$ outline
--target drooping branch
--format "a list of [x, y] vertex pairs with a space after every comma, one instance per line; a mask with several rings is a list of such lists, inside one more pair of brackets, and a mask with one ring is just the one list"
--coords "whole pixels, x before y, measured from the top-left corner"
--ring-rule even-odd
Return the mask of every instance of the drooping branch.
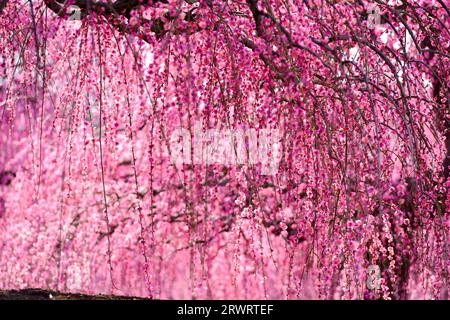
[[[159, 2], [168, 4], [167, 0], [130, 0], [118, 0], [113, 3], [109, 2], [94, 2], [91, 0], [66, 0], [63, 4], [54, 0], [44, 0], [47, 7], [57, 15], [62, 18], [67, 19], [73, 15], [74, 5], [79, 11], [79, 17], [81, 20], [93, 13], [103, 17], [115, 28], [124, 33], [134, 34], [146, 42], [150, 42], [147, 34], [148, 30], [154, 33], [159, 40], [166, 32], [163, 19], [159, 18], [152, 20], [147, 19], [143, 17], [137, 17], [138, 23], [132, 26], [127, 25], [122, 18], [130, 19], [132, 11], [142, 7], [148, 7], [154, 5]], [[194, 18], [192, 12], [188, 12], [185, 17], [185, 21], [190, 21]], [[168, 12], [163, 16], [169, 21], [177, 18], [172, 16]], [[186, 0], [187, 3], [192, 4], [198, 1]]]
[[155, 3], [153, 1], [145, 0], [134, 0], [130, 1], [124, 0], [118, 0], [112, 4], [109, 2], [96, 2], [89, 0], [80, 0], [66, 1], [62, 3], [54, 0], [44, 0], [47, 7], [59, 16], [66, 18], [70, 16], [70, 12], [68, 10], [71, 6], [75, 6], [79, 8], [81, 12], [81, 16], [84, 17], [93, 12], [104, 16], [109, 17], [115, 14], [120, 16], [121, 15], [129, 17], [132, 10], [137, 8], [140, 6], [144, 6]]

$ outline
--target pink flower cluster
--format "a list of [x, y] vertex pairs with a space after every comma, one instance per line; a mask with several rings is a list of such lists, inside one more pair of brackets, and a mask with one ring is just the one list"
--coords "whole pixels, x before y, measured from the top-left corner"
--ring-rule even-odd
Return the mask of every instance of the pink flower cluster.
[[[72, 20], [58, 1], [7, 0], [0, 8], [0, 290], [35, 287], [83, 293], [107, 293], [169, 299], [449, 299], [450, 167], [450, 5], [449, 1], [388, 1], [250, 0], [237, 2], [209, 0], [128, 1], [77, 2], [81, 20]], [[266, 175], [260, 164], [173, 163], [171, 134], [182, 127], [193, 138], [195, 122], [206, 130], [279, 130], [282, 155], [275, 175]], [[381, 15], [367, 24], [369, 14]]]

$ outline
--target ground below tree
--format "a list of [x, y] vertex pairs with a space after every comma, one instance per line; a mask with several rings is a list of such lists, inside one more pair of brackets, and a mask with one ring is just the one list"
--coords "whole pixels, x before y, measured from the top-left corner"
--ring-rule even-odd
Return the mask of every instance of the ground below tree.
[[89, 295], [73, 293], [63, 293], [54, 291], [39, 289], [24, 289], [22, 290], [16, 290], [4, 291], [0, 290], [0, 300], [143, 300], [143, 298], [135, 297], [118, 296], [106, 295]]

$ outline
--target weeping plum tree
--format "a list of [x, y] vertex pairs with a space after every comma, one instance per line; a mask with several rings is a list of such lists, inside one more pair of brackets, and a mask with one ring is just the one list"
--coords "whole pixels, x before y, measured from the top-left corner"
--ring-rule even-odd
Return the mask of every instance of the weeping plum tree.
[[[450, 113], [449, 98], [450, 62], [450, 4], [448, 0], [352, 0], [103, 0], [0, 0], [0, 288], [13, 289], [35, 287], [63, 291], [143, 296], [152, 298], [329, 299], [448, 299], [450, 203]], [[260, 139], [275, 132], [277, 139]], [[222, 142], [231, 146], [213, 149]]]

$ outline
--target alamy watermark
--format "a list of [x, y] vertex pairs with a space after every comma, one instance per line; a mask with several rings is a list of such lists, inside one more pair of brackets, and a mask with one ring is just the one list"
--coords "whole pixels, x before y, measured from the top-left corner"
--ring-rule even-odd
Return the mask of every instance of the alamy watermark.
[[366, 284], [368, 289], [371, 290], [377, 290], [381, 289], [381, 271], [379, 266], [377, 265], [370, 265], [367, 270], [368, 277], [367, 278]]
[[367, 27], [370, 29], [372, 29], [381, 24], [381, 18], [380, 9], [376, 4], [375, 6], [371, 6], [371, 7], [367, 9]]
[[58, 14], [60, 15], [67, 16], [67, 20], [71, 21], [75, 21], [83, 19], [82, 18], [81, 13], [81, 9], [79, 6], [72, 4], [75, 2], [72, 0], [66, 0], [62, 1], [56, 1], [60, 6], [60, 10]]
[[178, 128], [171, 133], [170, 140], [170, 154], [172, 162], [178, 167], [184, 164], [190, 164], [207, 165], [212, 164], [231, 165], [254, 165], [261, 164], [261, 173], [264, 175], [273, 175], [277, 174], [281, 157], [281, 132], [277, 129], [259, 129], [247, 128], [225, 129], [212, 129], [204, 130], [200, 121], [196, 121], [193, 127], [193, 133], [189, 130], [185, 128]]

